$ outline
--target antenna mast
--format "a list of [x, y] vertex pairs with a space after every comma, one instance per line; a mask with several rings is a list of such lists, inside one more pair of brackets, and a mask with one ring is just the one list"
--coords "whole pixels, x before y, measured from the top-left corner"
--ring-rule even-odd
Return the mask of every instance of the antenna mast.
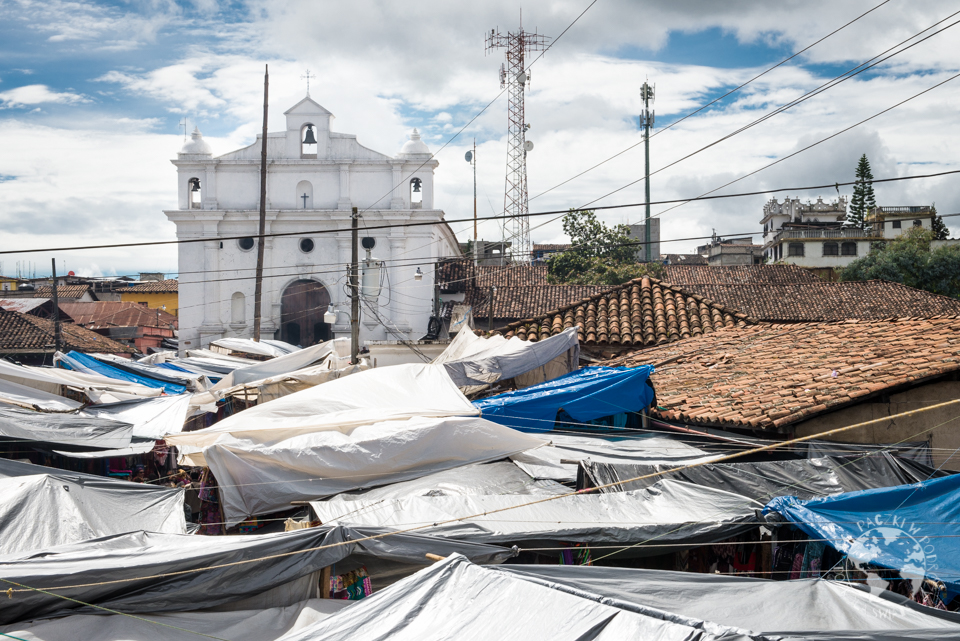
[[645, 262], [651, 262], [651, 230], [650, 193], [650, 132], [654, 125], [654, 111], [649, 108], [655, 97], [655, 87], [645, 81], [641, 88], [641, 98], [643, 102], [643, 109], [640, 115], [640, 126], [643, 131], [645, 151], [645, 171], [644, 175], [645, 195], [644, 253], [643, 258]]
[[535, 33], [525, 32], [521, 26], [519, 31], [502, 34], [496, 28], [487, 33], [485, 50], [488, 54], [493, 49], [502, 48], [506, 50], [506, 63], [501, 65], [500, 74], [501, 88], [508, 89], [508, 144], [505, 185], [504, 214], [509, 217], [504, 227], [513, 243], [513, 259], [528, 262], [532, 259], [528, 211], [528, 195], [526, 161], [527, 152], [533, 149], [533, 143], [525, 140], [525, 133], [531, 126], [525, 122], [524, 93], [530, 81], [530, 71], [525, 68], [525, 52], [546, 49], [549, 38]]

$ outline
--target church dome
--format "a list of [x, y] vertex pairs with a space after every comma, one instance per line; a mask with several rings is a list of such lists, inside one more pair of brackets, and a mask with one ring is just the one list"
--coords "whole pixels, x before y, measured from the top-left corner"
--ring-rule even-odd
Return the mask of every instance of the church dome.
[[195, 127], [190, 140], [186, 142], [179, 153], [181, 154], [198, 155], [212, 155], [212, 149], [208, 143], [204, 141], [201, 133], [198, 127]]
[[430, 155], [431, 153], [426, 144], [421, 140], [421, 136], [416, 128], [414, 128], [408, 140], [403, 146], [400, 152], [400, 155]]

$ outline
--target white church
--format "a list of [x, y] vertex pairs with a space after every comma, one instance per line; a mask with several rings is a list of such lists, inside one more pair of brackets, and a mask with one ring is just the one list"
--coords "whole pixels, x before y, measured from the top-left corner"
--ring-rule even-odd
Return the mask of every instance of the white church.
[[[308, 96], [285, 112], [286, 131], [267, 134], [266, 234], [285, 234], [265, 239], [261, 336], [304, 346], [350, 334], [350, 307], [347, 275], [351, 257], [351, 208], [359, 208], [362, 245], [358, 255], [383, 261], [382, 269], [367, 269], [361, 308], [360, 344], [367, 340], [416, 340], [427, 333], [433, 302], [435, 263], [442, 258], [460, 255], [457, 239], [434, 202], [434, 173], [438, 164], [415, 129], [395, 158], [359, 145], [356, 136], [331, 131], [332, 114]], [[178, 172], [178, 209], [163, 212], [176, 225], [179, 240], [203, 239], [179, 245], [180, 350], [203, 348], [221, 337], [252, 337], [260, 196], [261, 137], [250, 146], [216, 157], [196, 129], [173, 162]], [[440, 224], [363, 231], [365, 227], [428, 221]], [[328, 310], [335, 312], [335, 323], [323, 322]]]

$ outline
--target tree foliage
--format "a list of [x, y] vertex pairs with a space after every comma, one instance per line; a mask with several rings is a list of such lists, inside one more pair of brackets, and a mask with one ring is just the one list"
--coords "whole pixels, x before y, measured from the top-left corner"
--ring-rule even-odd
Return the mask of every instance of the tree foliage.
[[931, 222], [934, 239], [939, 240], [944, 240], [949, 238], [949, 230], [946, 226], [941, 216], [937, 214], [935, 204], [932, 208], [933, 217]]
[[638, 242], [643, 240], [631, 237], [629, 226], [620, 224], [610, 227], [597, 219], [592, 210], [580, 211], [572, 210], [563, 218], [563, 229], [572, 242], [571, 248], [548, 259], [548, 282], [556, 284], [604, 285], [617, 285], [645, 275], [660, 276], [663, 270], [659, 263], [637, 263]]
[[872, 185], [873, 176], [867, 156], [863, 154], [858, 163], [855, 175], [855, 181], [850, 207], [846, 219], [846, 224], [857, 229], [866, 229], [866, 216], [869, 211], [876, 207], [874, 192]]
[[890, 243], [877, 243], [868, 255], [855, 261], [841, 271], [840, 277], [841, 281], [856, 281], [880, 279], [901, 283], [905, 285], [939, 294], [960, 298], [960, 246], [943, 246], [931, 251], [930, 243], [935, 237], [931, 231], [920, 228], [911, 228]]

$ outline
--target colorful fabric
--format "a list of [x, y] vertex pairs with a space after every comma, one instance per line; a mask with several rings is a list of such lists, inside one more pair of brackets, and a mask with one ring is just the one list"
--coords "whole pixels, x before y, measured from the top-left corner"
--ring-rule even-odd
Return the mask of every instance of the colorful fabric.
[[373, 593], [372, 584], [365, 566], [358, 569], [342, 575], [335, 575], [330, 578], [330, 598], [346, 600], [358, 600], [370, 595]]

